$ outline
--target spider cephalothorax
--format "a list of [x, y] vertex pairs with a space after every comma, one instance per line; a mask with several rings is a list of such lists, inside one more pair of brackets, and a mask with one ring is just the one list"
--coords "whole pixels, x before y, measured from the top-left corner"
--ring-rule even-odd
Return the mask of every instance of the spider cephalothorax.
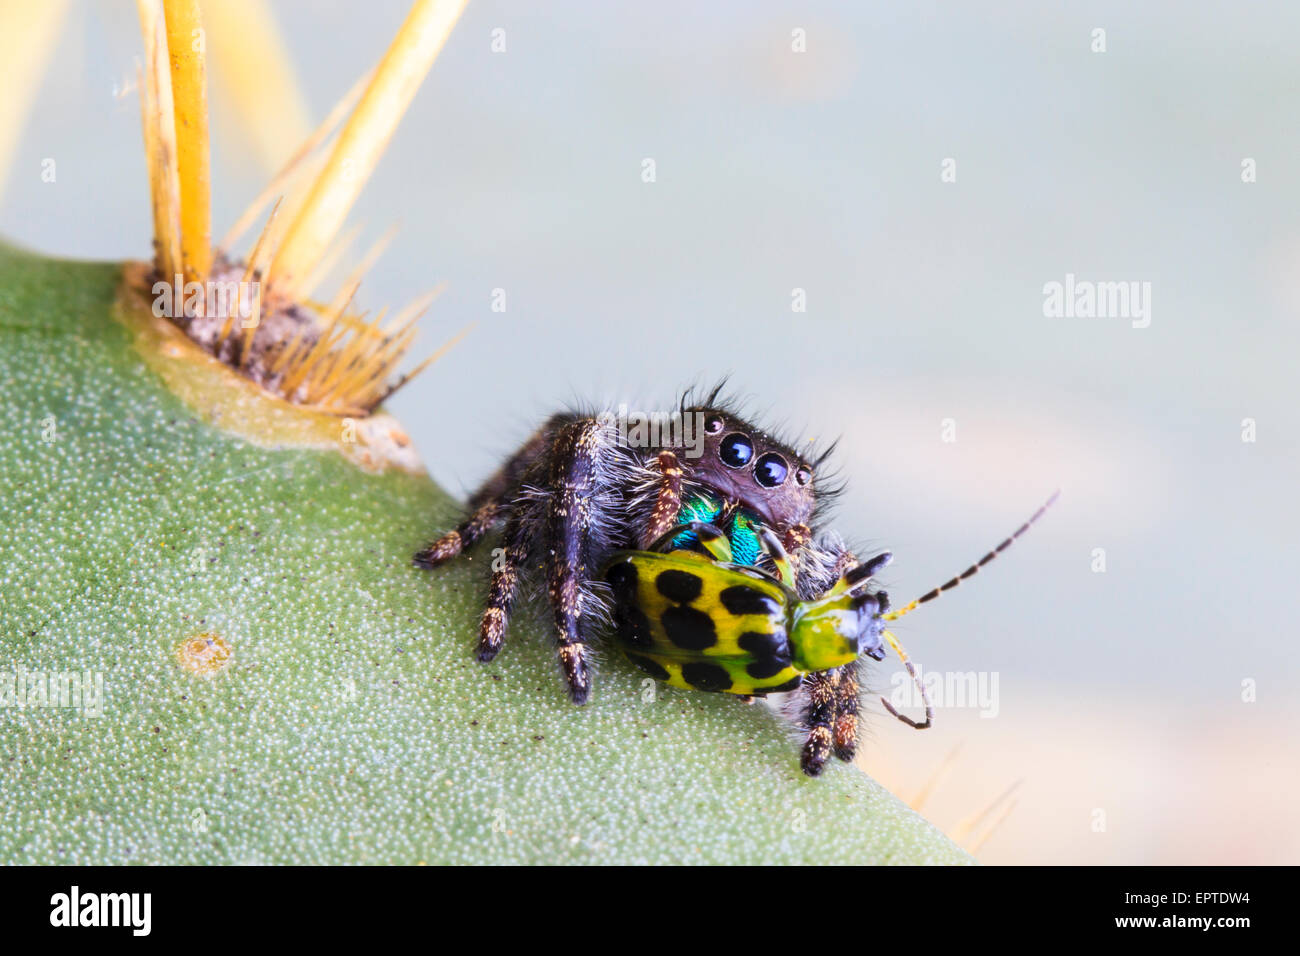
[[793, 528], [807, 529], [817, 505], [814, 477], [814, 465], [763, 432], [724, 410], [701, 408], [687, 408], [686, 413], [699, 415], [704, 435], [699, 457], [693, 460], [688, 456], [684, 461], [689, 479], [756, 513], [766, 524], [784, 536]]

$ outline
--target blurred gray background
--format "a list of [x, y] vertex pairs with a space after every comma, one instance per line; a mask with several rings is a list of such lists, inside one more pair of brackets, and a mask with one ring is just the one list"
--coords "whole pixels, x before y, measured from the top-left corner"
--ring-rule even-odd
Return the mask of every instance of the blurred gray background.
[[[924, 736], [877, 716], [862, 764], [907, 798], [958, 744], [963, 746], [925, 813], [950, 829], [1018, 780], [1016, 808], [980, 852], [990, 862], [1300, 862], [1300, 830], [1292, 817], [1297, 771], [1296, 376], [1300, 302], [1300, 7], [1290, 3], [894, 4], [773, 3], [541, 4], [474, 1], [456, 29], [353, 215], [368, 241], [397, 221], [401, 232], [362, 288], [365, 307], [402, 304], [444, 279], [449, 286], [424, 321], [426, 352], [472, 319], [472, 335], [392, 401], [437, 480], [457, 495], [472, 489], [552, 409], [575, 401], [663, 408], [683, 387], [727, 374], [761, 417], [799, 438], [842, 439], [836, 462], [848, 485], [835, 524], [853, 542], [896, 552], [886, 579], [897, 599], [920, 593], [983, 554], [1060, 486], [1063, 498], [1035, 531], [978, 578], [897, 628], [913, 655], [933, 671], [998, 673], [999, 716], [945, 707]], [[137, 98], [127, 87], [141, 48], [133, 3], [77, 2], [18, 145], [0, 206], [0, 235], [48, 252], [87, 258], [147, 257], [151, 227]], [[407, 11], [404, 1], [273, 3], [315, 122], [381, 54]], [[1044, 285], [1077, 279], [1151, 283], [1151, 320], [1044, 317]], [[214, 90], [214, 229], [219, 235], [268, 178], [239, 137]], [[58, 159], [57, 183], [40, 181], [44, 157]], [[792, 312], [792, 289], [806, 290], [807, 312]], [[491, 311], [493, 289], [505, 289], [507, 312]], [[1254, 160], [1258, 181], [1242, 182], [1243, 160]], [[1258, 440], [1243, 442], [1243, 419], [1254, 419]], [[792, 51], [793, 30], [804, 30], [806, 53]], [[505, 53], [491, 51], [495, 28], [504, 29]]]

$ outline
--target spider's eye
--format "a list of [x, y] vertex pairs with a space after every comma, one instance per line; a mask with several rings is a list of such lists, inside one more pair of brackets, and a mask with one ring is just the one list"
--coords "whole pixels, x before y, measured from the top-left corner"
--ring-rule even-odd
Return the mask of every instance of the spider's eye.
[[796, 473], [796, 480], [799, 485], [803, 486], [808, 484], [812, 477], [810, 470], [806, 468], [799, 468]]
[[733, 468], [739, 468], [749, 463], [753, 456], [753, 446], [749, 438], [741, 433], [732, 433], [723, 439], [719, 451], [719, 456], [724, 464]]
[[755, 466], [754, 472], [755, 480], [764, 487], [773, 488], [780, 486], [786, 479], [788, 472], [788, 467], [785, 461], [780, 455], [773, 453], [768, 453], [759, 458]]
[[704, 427], [706, 434], [717, 434], [723, 429], [724, 423], [721, 417], [714, 415], [708, 417], [705, 421]]

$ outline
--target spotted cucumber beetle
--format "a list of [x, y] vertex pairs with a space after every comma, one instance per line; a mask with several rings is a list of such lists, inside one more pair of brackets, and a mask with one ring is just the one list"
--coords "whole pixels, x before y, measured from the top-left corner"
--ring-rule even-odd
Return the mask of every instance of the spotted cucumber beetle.
[[[1029, 528], [1056, 499], [1055, 493], [1028, 521], [966, 571], [892, 612], [886, 592], [873, 588], [875, 574], [893, 559], [888, 551], [846, 570], [823, 597], [802, 601], [794, 589], [794, 575], [779, 539], [761, 525], [756, 532], [772, 572], [749, 563], [736, 563], [731, 540], [715, 525], [695, 519], [676, 527], [645, 551], [618, 552], [603, 570], [612, 591], [614, 636], [630, 660], [651, 677], [678, 688], [758, 697], [795, 690], [808, 675], [844, 667], [863, 655], [883, 661], [885, 644], [894, 650], [918, 688], [926, 716], [919, 722], [899, 713], [884, 697], [880, 702], [894, 717], [918, 730], [932, 726], [933, 706], [903, 646], [886, 626], [973, 576]], [[700, 551], [677, 547], [686, 539], [699, 546]]]
[[751, 696], [795, 690], [806, 674], [833, 669], [855, 661], [862, 654], [883, 660], [881, 612], [889, 606], [884, 592], [867, 592], [871, 574], [890, 560], [887, 553], [843, 576], [822, 598], [801, 601], [794, 589], [793, 575], [780, 544], [765, 527], [757, 534], [778, 570], [776, 574], [734, 561], [731, 541], [716, 526], [696, 520], [674, 528], [658, 547], [670, 547], [689, 532], [707, 553], [681, 549], [618, 553], [606, 567], [604, 577], [612, 588], [614, 633], [629, 658], [646, 673], [674, 687]]

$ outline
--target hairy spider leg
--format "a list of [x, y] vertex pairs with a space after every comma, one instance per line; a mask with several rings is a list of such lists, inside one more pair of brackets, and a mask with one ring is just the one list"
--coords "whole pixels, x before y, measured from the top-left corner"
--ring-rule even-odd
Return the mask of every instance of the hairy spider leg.
[[638, 545], [644, 550], [649, 550], [648, 545], [659, 538], [670, 528], [676, 525], [681, 510], [683, 470], [674, 452], [665, 450], [660, 452], [655, 462], [660, 473], [656, 502], [647, 526], [641, 532], [638, 539]]
[[587, 420], [567, 425], [557, 437], [549, 485], [553, 490], [547, 501], [545, 520], [551, 545], [546, 556], [546, 575], [548, 594], [554, 617], [558, 654], [571, 697], [575, 704], [585, 703], [590, 693], [591, 679], [587, 655], [587, 642], [582, 629], [584, 586], [589, 577], [590, 547], [596, 501], [600, 424]]
[[413, 557], [413, 563], [420, 568], [433, 568], [459, 555], [466, 549], [470, 548], [509, 513], [504, 501], [505, 497], [517, 489], [525, 472], [541, 455], [554, 431], [569, 420], [568, 416], [558, 415], [552, 417], [471, 496], [468, 502], [469, 516], [453, 530], [447, 532]]
[[428, 569], [433, 568], [461, 554], [463, 550], [472, 546], [492, 528], [503, 509], [499, 500], [492, 500], [472, 512], [470, 516], [454, 529], [447, 532], [413, 557], [414, 566]]
[[481, 620], [477, 658], [486, 663], [494, 659], [503, 645], [510, 614], [519, 588], [520, 576], [529, 554], [529, 541], [520, 515], [512, 514], [506, 525], [501, 556], [494, 559], [487, 601]]
[[826, 761], [833, 751], [833, 724], [835, 719], [836, 701], [836, 684], [839, 678], [838, 669], [809, 674], [805, 677], [802, 686], [804, 695], [802, 711], [799, 716], [799, 723], [807, 734], [801, 753], [800, 764], [804, 773], [810, 776], [816, 776], [820, 774]]
[[838, 680], [833, 686], [834, 694], [833, 752], [839, 760], [850, 763], [855, 757], [860, 733], [859, 707], [860, 703], [859, 663], [855, 662], [837, 668]]

